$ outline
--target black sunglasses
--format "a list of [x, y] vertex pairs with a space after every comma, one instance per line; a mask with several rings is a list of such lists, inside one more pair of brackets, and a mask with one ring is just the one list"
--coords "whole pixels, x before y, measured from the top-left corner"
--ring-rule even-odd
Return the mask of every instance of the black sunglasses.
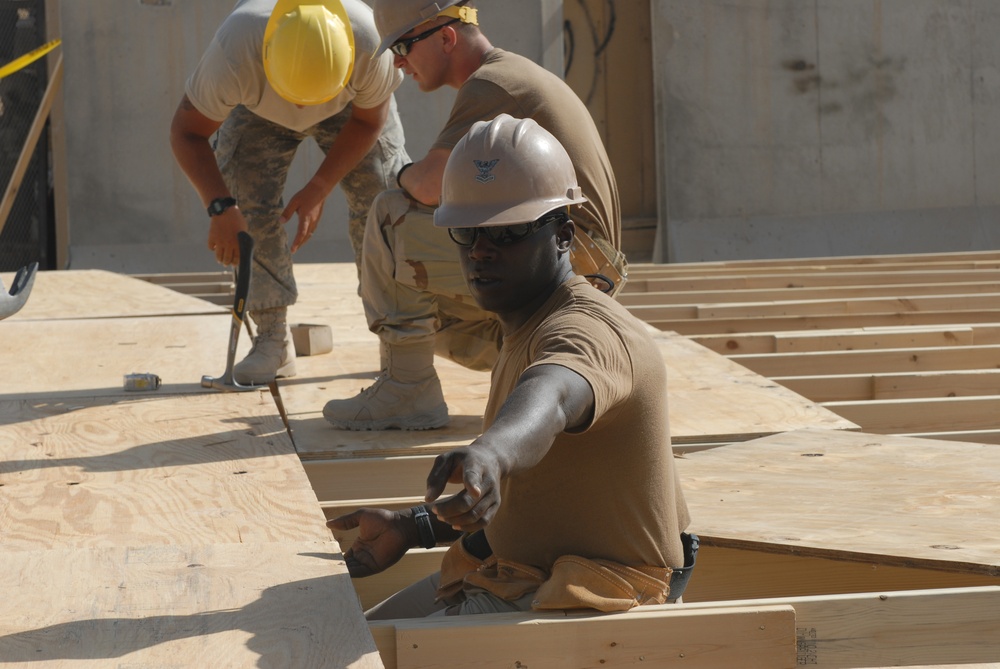
[[402, 38], [393, 43], [389, 48], [395, 54], [401, 57], [406, 57], [410, 52], [413, 44], [430, 36], [445, 27], [462, 20], [458, 18], [454, 18], [442, 24], [409, 38]]
[[546, 225], [553, 222], [562, 222], [568, 219], [564, 213], [547, 215], [535, 221], [504, 226], [466, 227], [448, 228], [448, 233], [453, 242], [462, 247], [472, 247], [482, 232], [495, 246], [507, 246], [518, 242], [530, 236]]

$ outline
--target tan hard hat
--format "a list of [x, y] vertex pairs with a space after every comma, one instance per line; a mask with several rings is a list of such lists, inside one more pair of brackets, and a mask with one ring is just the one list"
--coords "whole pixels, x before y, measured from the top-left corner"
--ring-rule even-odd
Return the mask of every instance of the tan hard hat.
[[269, 83], [280, 96], [296, 105], [313, 105], [325, 103], [340, 93], [348, 83], [354, 64], [354, 37], [349, 18], [340, 0], [317, 0], [310, 4], [295, 0], [278, 0], [265, 28], [263, 48], [263, 65]]
[[375, 0], [373, 8], [375, 24], [382, 39], [380, 44], [372, 58], [378, 57], [403, 35], [423, 23], [440, 16], [447, 16], [459, 19], [463, 22], [478, 25], [476, 9], [469, 7], [455, 7], [461, 0]]
[[478, 121], [455, 147], [448, 160], [444, 172], [440, 203], [434, 214], [434, 224], [439, 227], [471, 227], [508, 225], [533, 221], [545, 214], [558, 208], [586, 201], [578, 184], [573, 164], [567, 152], [554, 136], [531, 119], [517, 119], [502, 113], [491, 121]]

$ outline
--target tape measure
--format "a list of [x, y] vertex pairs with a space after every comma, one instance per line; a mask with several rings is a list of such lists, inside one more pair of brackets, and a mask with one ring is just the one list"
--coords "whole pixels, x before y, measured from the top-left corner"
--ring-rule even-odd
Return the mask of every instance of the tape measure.
[[61, 39], [55, 39], [23, 55], [0, 68], [0, 80], [20, 70], [34, 62], [48, 53], [61, 44]]

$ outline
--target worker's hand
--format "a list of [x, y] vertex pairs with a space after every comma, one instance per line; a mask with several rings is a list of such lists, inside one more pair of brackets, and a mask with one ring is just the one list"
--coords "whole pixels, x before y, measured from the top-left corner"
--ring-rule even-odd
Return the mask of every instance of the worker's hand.
[[280, 219], [282, 225], [288, 222], [294, 214], [298, 214], [298, 223], [297, 232], [290, 247], [293, 254], [311, 238], [317, 227], [321, 218], [325, 200], [330, 191], [317, 184], [314, 179], [291, 198], [282, 213]]
[[486, 527], [493, 519], [501, 502], [499, 485], [502, 477], [501, 466], [492, 449], [476, 446], [477, 441], [470, 447], [459, 448], [437, 457], [428, 476], [426, 502], [434, 502], [441, 495], [448, 483], [461, 483], [465, 486], [461, 492], [432, 504], [431, 509], [441, 521], [461, 531], [470, 532]]
[[416, 545], [415, 538], [416, 527], [412, 518], [407, 517], [398, 512], [372, 508], [363, 508], [354, 512], [327, 521], [327, 526], [336, 532], [359, 529], [359, 535], [344, 555], [349, 572], [352, 577], [364, 577], [379, 573], [396, 563], [406, 552], [409, 548]]
[[237, 234], [242, 231], [248, 232], [248, 224], [237, 206], [232, 206], [221, 214], [211, 218], [207, 243], [208, 249], [214, 253], [218, 262], [225, 266], [237, 266], [239, 262], [239, 248]]

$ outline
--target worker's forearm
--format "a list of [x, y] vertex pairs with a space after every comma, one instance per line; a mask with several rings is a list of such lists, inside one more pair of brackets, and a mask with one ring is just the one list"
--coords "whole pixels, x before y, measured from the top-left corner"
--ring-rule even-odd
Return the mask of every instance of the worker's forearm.
[[187, 177], [206, 207], [214, 198], [230, 196], [230, 193], [215, 160], [215, 156], [207, 139], [199, 136], [180, 133], [171, 133], [171, 146], [178, 165]]
[[494, 422], [479, 440], [493, 449], [500, 464], [503, 477], [535, 466], [547, 453], [556, 436], [568, 429], [582, 425], [589, 419], [593, 405], [593, 392], [585, 380], [574, 372], [556, 365], [545, 365], [531, 369], [525, 373], [502, 407]]
[[326, 156], [312, 179], [313, 183], [322, 188], [327, 196], [343, 178], [362, 161], [375, 144], [381, 131], [381, 127], [353, 118], [348, 119], [332, 144]]
[[425, 158], [410, 165], [402, 174], [399, 179], [399, 185], [413, 198], [420, 202], [429, 206], [437, 206], [440, 199], [443, 171], [451, 152], [443, 149], [432, 149]]

